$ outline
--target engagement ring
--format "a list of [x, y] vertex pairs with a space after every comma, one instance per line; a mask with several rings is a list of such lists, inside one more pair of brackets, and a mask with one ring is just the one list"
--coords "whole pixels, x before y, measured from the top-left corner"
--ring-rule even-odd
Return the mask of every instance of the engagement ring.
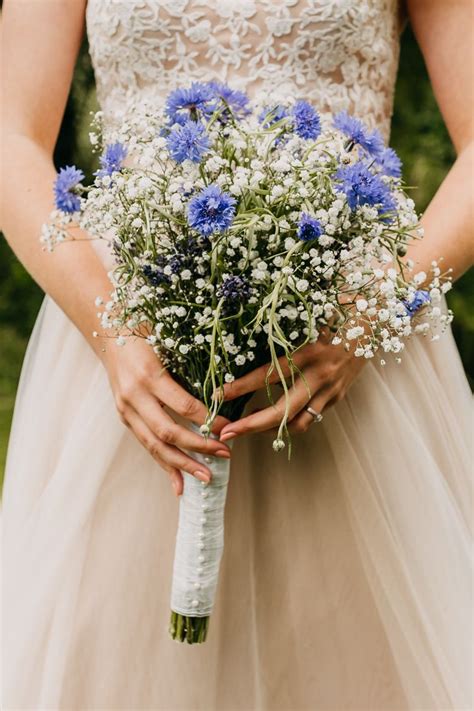
[[307, 412], [308, 412], [313, 416], [313, 420], [316, 424], [317, 423], [321, 422], [323, 418], [322, 414], [317, 412], [312, 408], [309, 406], [305, 408]]

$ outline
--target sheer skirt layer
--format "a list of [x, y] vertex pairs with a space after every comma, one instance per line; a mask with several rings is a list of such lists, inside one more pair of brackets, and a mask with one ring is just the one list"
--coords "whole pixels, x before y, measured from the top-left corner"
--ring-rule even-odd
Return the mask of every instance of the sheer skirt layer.
[[9, 709], [160, 709], [168, 711], [335, 710], [470, 709], [472, 572], [469, 564], [472, 492], [470, 479], [471, 397], [451, 333], [437, 343], [413, 339], [400, 366], [368, 364], [344, 400], [327, 413], [321, 423], [295, 439], [291, 462], [271, 450], [271, 435], [255, 435], [235, 443], [226, 514], [226, 542], [216, 604], [207, 644], [194, 648], [169, 641], [167, 629], [178, 506], [167, 477], [118, 420], [104, 369], [76, 330], [52, 301], [46, 299], [30, 342], [19, 389], [8, 458], [4, 498], [4, 706]]

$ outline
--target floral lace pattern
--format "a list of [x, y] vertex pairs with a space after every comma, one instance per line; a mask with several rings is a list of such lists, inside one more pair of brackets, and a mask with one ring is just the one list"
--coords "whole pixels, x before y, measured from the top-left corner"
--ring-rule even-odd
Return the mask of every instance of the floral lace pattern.
[[398, 63], [400, 22], [398, 0], [231, 0], [89, 0], [86, 12], [87, 31], [96, 78], [99, 101], [106, 114], [120, 113], [141, 97], [161, 101], [172, 88], [195, 81], [222, 80], [246, 91], [252, 96], [258, 93], [276, 98], [290, 95], [311, 100], [321, 112], [347, 110], [365, 119], [368, 124], [379, 127], [387, 138], [392, 110], [394, 82]]

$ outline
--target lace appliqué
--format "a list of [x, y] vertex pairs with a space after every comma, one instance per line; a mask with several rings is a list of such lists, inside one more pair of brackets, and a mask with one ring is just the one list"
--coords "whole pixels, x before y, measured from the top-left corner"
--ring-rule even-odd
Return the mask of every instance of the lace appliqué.
[[86, 15], [90, 51], [95, 71], [99, 101], [105, 113], [115, 114], [142, 95], [161, 101], [172, 88], [195, 81], [222, 80], [247, 91], [252, 97], [258, 93], [278, 98], [289, 96], [310, 99], [322, 113], [344, 109], [362, 117], [373, 127], [378, 126], [387, 137], [392, 110], [394, 84], [398, 63], [399, 41], [398, 0], [219, 0], [89, 0]]

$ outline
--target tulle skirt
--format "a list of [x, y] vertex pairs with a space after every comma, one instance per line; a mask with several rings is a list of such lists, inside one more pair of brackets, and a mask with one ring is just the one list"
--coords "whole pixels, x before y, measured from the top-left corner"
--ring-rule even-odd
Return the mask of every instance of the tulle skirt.
[[408, 345], [401, 365], [369, 362], [344, 399], [303, 435], [295, 436], [292, 459], [272, 451], [269, 433], [245, 437], [234, 444], [226, 513], [225, 544], [216, 603], [206, 644], [193, 646], [170, 641], [167, 630], [178, 504], [166, 475], [118, 419], [104, 368], [56, 304], [46, 297], [30, 342], [18, 393], [8, 457], [3, 509], [4, 582], [3, 587], [3, 645], [4, 709], [149, 709], [168, 711], [438, 710], [471, 708], [472, 579], [470, 566], [472, 398], [450, 331], [437, 343], [415, 337]]

